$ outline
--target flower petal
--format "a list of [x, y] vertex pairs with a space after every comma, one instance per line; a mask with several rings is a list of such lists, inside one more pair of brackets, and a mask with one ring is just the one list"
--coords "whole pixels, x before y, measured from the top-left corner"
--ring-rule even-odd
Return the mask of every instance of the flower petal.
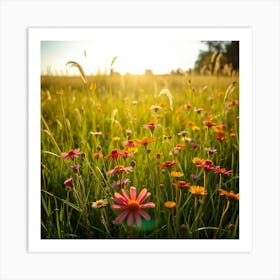
[[114, 204], [110, 206], [112, 207], [110, 208], [118, 210], [123, 210], [127, 208], [125, 205], [118, 205]]
[[115, 191], [114, 195], [117, 200], [122, 204], [126, 204], [125, 205], [127, 204], [127, 199], [123, 196], [120, 194], [116, 192]]
[[121, 223], [127, 216], [129, 212], [129, 210], [126, 210], [120, 214], [115, 220], [117, 223]]
[[149, 214], [143, 210], [141, 209], [139, 209], [138, 212], [141, 216], [147, 220], [150, 220], [151, 218]]
[[130, 186], [130, 199], [132, 200], [136, 200], [136, 188], [132, 186], [131, 188]]
[[124, 190], [126, 189], [121, 189], [123, 196], [128, 202], [129, 198], [129, 197], [126, 191]]
[[140, 205], [141, 208], [154, 208], [155, 207], [155, 203], [153, 202], [150, 202]]
[[143, 189], [142, 189], [137, 198], [137, 200], [139, 203], [140, 204], [149, 196], [148, 194], [150, 193], [147, 193], [147, 189], [145, 188]]
[[142, 223], [141, 217], [138, 211], [136, 211], [134, 215], [135, 217], [136, 222], [138, 227], [141, 227]]
[[134, 213], [135, 212], [131, 211], [128, 216], [127, 221], [127, 225], [131, 226], [133, 223], [134, 217]]

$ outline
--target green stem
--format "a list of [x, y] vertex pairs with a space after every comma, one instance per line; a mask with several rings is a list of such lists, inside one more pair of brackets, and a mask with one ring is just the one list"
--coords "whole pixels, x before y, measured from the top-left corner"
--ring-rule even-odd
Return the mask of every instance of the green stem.
[[226, 208], [224, 210], [221, 217], [218, 227], [217, 231], [215, 233], [214, 238], [216, 238], [218, 233], [222, 226], [223, 220], [229, 208], [230, 204], [230, 200], [228, 198]]

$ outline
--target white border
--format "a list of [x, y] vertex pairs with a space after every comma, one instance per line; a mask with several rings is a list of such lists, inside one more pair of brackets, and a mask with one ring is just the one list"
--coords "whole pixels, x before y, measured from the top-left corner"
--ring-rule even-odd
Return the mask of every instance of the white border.
[[[252, 243], [251, 230], [252, 220], [251, 208], [252, 194], [252, 169], [244, 164], [252, 159], [252, 149], [246, 149], [252, 142], [252, 93], [251, 86], [252, 82], [251, 75], [252, 66], [251, 57], [251, 30], [247, 28], [118, 28], [63, 28], [29, 28], [29, 35], [29, 139], [33, 139], [29, 143], [29, 252], [36, 252], [159, 252], [250, 252]], [[156, 36], [160, 38], [165, 37], [169, 39], [187, 38], [191, 40], [240, 41], [240, 120], [240, 152], [240, 180], [240, 238], [236, 240], [115, 240], [75, 240], [46, 240], [40, 239], [40, 231], [41, 227], [40, 218], [41, 208], [40, 200], [41, 194], [38, 185], [40, 185], [40, 97], [38, 93], [40, 86], [40, 67], [41, 58], [40, 53], [41, 41], [69, 40], [73, 41], [86, 40], [90, 38], [107, 38], [113, 36], [117, 38], [130, 38], [136, 34], [138, 38], [147, 37], [152, 38]]]
[[[0, 280], [21, 279], [74, 279], [224, 279], [280, 280], [279, 262], [279, 253], [279, 116], [279, 0], [240, 0], [150, 1], [52, 1], [0, 0], [1, 81], [0, 86], [1, 155], [0, 160], [1, 185], [0, 194]], [[253, 68], [253, 143], [248, 145], [248, 149], [253, 148], [253, 161], [247, 163], [253, 170], [253, 241], [251, 253], [189, 254], [75, 254], [30, 254], [27, 250], [27, 187], [27, 107], [27, 27], [38, 26], [116, 26], [182, 26], [251, 27], [253, 34], [252, 47]]]

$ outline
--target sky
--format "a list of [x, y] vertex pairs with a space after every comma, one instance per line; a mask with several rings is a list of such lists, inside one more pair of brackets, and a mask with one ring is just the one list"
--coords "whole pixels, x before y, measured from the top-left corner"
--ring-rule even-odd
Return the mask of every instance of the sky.
[[197, 41], [192, 41], [188, 40], [150, 37], [145, 39], [136, 37], [117, 40], [116, 38], [102, 38], [102, 40], [83, 41], [79, 40], [73, 41], [41, 41], [41, 74], [46, 74], [50, 72], [57, 75], [69, 75], [78, 74], [78, 70], [66, 64], [69, 61], [77, 61], [82, 67], [87, 75], [94, 75], [98, 73], [107, 74], [110, 72], [110, 66], [113, 58], [117, 56], [113, 66], [114, 71], [124, 74], [128, 73], [133, 74], [143, 74], [146, 69], [150, 69], [155, 74], [165, 74], [170, 72], [179, 68], [186, 70], [193, 68], [200, 49], [206, 49], [205, 45]]

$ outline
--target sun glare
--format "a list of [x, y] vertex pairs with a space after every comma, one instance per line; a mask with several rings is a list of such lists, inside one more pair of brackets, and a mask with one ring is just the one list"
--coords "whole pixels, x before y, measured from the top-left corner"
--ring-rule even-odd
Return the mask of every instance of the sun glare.
[[78, 74], [77, 69], [65, 65], [69, 61], [75, 61], [80, 64], [88, 75], [97, 73], [106, 74], [110, 73], [112, 58], [117, 57], [113, 65], [114, 71], [123, 74], [129, 73], [132, 74], [143, 74], [146, 70], [150, 70], [155, 74], [163, 74], [168, 73], [179, 68], [186, 70], [193, 67], [201, 46], [200, 41], [175, 41], [162, 39], [148, 38], [144, 40], [141, 37], [136, 40], [128, 40], [128, 38], [114, 42], [105, 40], [87, 41], [41, 41], [41, 74], [64, 75], [74, 75]]

